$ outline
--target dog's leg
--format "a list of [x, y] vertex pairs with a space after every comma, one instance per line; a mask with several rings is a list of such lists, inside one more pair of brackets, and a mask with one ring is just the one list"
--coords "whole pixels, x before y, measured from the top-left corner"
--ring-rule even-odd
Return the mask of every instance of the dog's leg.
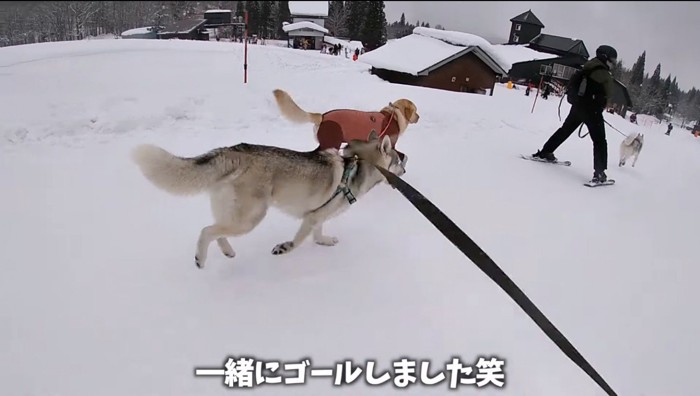
[[312, 213], [303, 218], [302, 223], [293, 240], [281, 243], [275, 246], [272, 251], [272, 255], [279, 255], [291, 252], [291, 251], [297, 247], [309, 236], [319, 223], [319, 217], [317, 213]]
[[203, 268], [206, 260], [210, 243], [215, 239], [224, 239], [221, 237], [228, 235], [232, 235], [236, 233], [235, 226], [230, 226], [215, 224], [203, 228], [200, 233], [200, 236], [197, 243], [197, 249], [195, 257], [195, 263], [198, 268]]
[[306, 216], [303, 221], [293, 240], [281, 243], [276, 245], [272, 250], [272, 255], [279, 255], [291, 252], [294, 248], [298, 246], [305, 240], [315, 227], [315, 222], [311, 220], [309, 216]]
[[635, 167], [636, 161], [637, 163], [638, 155], [638, 154], [634, 156], [634, 159], [631, 165], [633, 166], [631, 167]]
[[313, 238], [315, 243], [320, 245], [327, 246], [333, 246], [337, 244], [339, 240], [335, 237], [323, 235], [323, 223], [320, 223], [314, 228], [313, 233]]
[[225, 256], [230, 258], [234, 258], [235, 256], [235, 252], [228, 241], [225, 237], [219, 237], [221, 238], [217, 238], [217, 242], [220, 249]]
[[260, 223], [267, 213], [267, 205], [262, 202], [256, 202], [244, 206], [238, 203], [232, 212], [239, 215], [234, 215], [224, 224], [219, 223], [203, 228], [201, 232], [197, 245], [197, 252], [195, 256], [195, 263], [199, 268], [203, 268], [206, 260], [209, 246], [212, 241], [216, 239], [222, 253], [228, 257], [235, 257], [235, 252], [225, 237], [242, 235], [251, 231]]
[[[223, 225], [230, 225], [232, 233], [221, 235], [214, 237], [209, 241], [216, 239], [218, 245], [222, 253], [227, 257], [232, 258], [236, 255], [234, 250], [226, 238], [228, 236], [241, 235], [251, 231], [265, 216], [267, 209], [267, 204], [263, 201], [259, 201], [248, 199], [252, 196], [265, 196], [259, 191], [240, 188], [238, 192], [233, 187], [220, 189], [210, 197], [212, 210], [216, 224]], [[197, 256], [203, 264], [203, 260], [201, 251], [198, 245], [198, 251]], [[203, 255], [206, 258], [206, 251]]]

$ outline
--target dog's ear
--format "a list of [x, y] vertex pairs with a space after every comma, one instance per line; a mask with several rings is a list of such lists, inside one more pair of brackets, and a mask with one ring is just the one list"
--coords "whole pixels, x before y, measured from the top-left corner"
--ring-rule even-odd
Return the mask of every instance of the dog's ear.
[[410, 101], [406, 99], [402, 99], [400, 100], [402, 111], [407, 121], [414, 123], [418, 121], [419, 117], [417, 113], [417, 109], [415, 105]]
[[379, 148], [381, 153], [385, 155], [391, 151], [392, 147], [391, 140], [388, 136], [384, 136], [384, 137]]
[[374, 141], [379, 139], [379, 137], [376, 131], [373, 129], [370, 133], [368, 139], [369, 142]]

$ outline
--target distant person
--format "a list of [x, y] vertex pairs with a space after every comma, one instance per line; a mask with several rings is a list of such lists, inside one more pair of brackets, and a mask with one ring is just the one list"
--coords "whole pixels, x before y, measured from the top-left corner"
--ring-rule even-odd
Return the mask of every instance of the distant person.
[[671, 122], [669, 122], [667, 132], [665, 134], [670, 136], [670, 134], [673, 128], [673, 126]]
[[[614, 81], [611, 71], [617, 60], [617, 52], [612, 46], [602, 45], [596, 49], [596, 56], [584, 64], [581, 84], [572, 95], [572, 106], [568, 115], [561, 127], [546, 141], [541, 150], [537, 151], [533, 156], [553, 163], [557, 160], [553, 152], [582, 124], [586, 125], [593, 143], [593, 153], [594, 173], [591, 183], [601, 183], [607, 181], [607, 176], [605, 172], [607, 168], [608, 156], [603, 113], [605, 108], [612, 105], [610, 101], [612, 97], [614, 88]], [[586, 83], [585, 92], [582, 88]]]
[[543, 99], [547, 100], [549, 95], [551, 92], [551, 87], [549, 84], [545, 84], [545, 86], [541, 95]]

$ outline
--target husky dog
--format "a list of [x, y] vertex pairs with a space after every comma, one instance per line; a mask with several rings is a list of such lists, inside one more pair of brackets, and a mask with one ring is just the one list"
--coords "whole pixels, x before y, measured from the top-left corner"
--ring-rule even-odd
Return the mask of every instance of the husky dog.
[[629, 135], [621, 142], [620, 147], [620, 156], [619, 167], [624, 166], [627, 160], [633, 158], [632, 167], [634, 167], [637, 161], [639, 155], [642, 149], [644, 140], [644, 135], [637, 132], [634, 132]]
[[226, 237], [246, 235], [260, 223], [271, 205], [303, 221], [293, 240], [278, 244], [271, 250], [274, 255], [287, 253], [297, 247], [311, 234], [318, 245], [332, 246], [339, 242], [337, 238], [324, 235], [322, 229], [324, 222], [345, 210], [358, 198], [386, 179], [375, 166], [380, 166], [401, 177], [405, 172], [397, 154], [392, 148], [390, 137], [380, 139], [374, 132], [367, 141], [352, 140], [341, 153], [335, 149], [302, 152], [276, 147], [242, 143], [234, 146], [215, 149], [196, 157], [188, 158], [178, 157], [157, 146], [146, 144], [133, 149], [132, 157], [145, 177], [158, 188], [176, 195], [189, 195], [207, 191], [210, 195], [211, 207], [215, 222], [201, 230], [196, 250], [195, 263], [200, 269], [204, 267], [210, 243], [215, 240], [224, 255], [232, 258], [236, 255]]

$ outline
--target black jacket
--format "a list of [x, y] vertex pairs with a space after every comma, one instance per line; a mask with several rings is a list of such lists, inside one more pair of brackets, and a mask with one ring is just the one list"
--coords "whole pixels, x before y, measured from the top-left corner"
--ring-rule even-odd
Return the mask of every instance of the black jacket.
[[583, 67], [583, 72], [591, 71], [589, 77], [589, 84], [586, 90], [586, 99], [584, 102], [587, 107], [591, 106], [595, 111], [603, 111], [609, 104], [613, 96], [614, 90], [614, 79], [607, 65], [598, 58], [593, 58], [585, 63]]

